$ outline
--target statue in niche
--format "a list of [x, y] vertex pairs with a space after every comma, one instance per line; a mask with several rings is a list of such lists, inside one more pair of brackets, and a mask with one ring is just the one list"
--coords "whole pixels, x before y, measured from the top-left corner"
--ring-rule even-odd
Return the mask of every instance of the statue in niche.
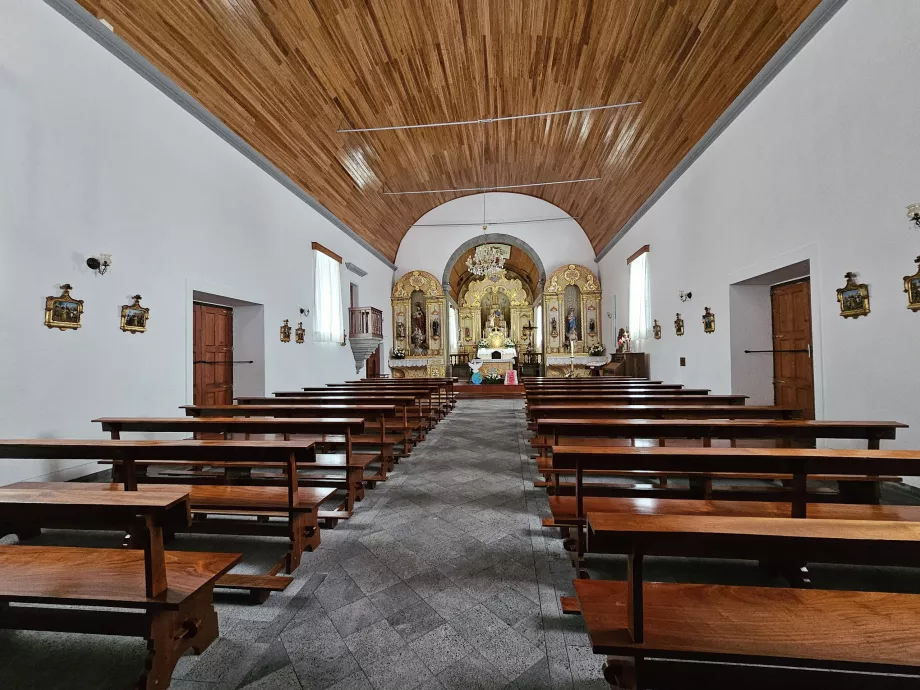
[[411, 351], [413, 355], [424, 355], [428, 353], [429, 346], [427, 332], [427, 322], [425, 310], [425, 296], [423, 292], [419, 290], [414, 290], [411, 296], [411, 312], [410, 331]]
[[555, 316], [552, 316], [550, 321], [551, 331], [551, 336], [554, 338], [558, 336], [557, 320]]
[[431, 331], [433, 339], [438, 339], [440, 334], [440, 325], [438, 319], [433, 319], [431, 325]]
[[401, 340], [405, 338], [405, 324], [401, 321], [397, 321], [396, 326], [396, 335], [397, 339]]
[[566, 317], [566, 336], [568, 340], [573, 341], [579, 340], [578, 334], [576, 314], [574, 308], [570, 308]]
[[416, 330], [424, 332], [425, 328], [425, 315], [420, 305], [416, 305], [413, 315], [413, 330], [416, 331]]

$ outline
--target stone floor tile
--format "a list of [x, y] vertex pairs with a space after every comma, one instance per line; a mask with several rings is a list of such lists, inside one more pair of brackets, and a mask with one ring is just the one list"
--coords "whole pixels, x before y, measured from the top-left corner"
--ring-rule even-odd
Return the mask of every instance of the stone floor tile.
[[454, 586], [445, 589], [435, 594], [427, 599], [429, 605], [433, 608], [443, 617], [449, 619], [454, 617], [476, 606], [478, 602], [458, 587]]
[[292, 665], [287, 665], [278, 670], [247, 684], [239, 686], [240, 690], [296, 690], [302, 688]]
[[390, 625], [386, 620], [381, 620], [348, 636], [344, 640], [352, 654], [358, 658], [371, 660], [383, 656], [389, 655], [406, 646], [406, 642]]
[[373, 690], [373, 686], [362, 671], [358, 672], [341, 680], [333, 685], [325, 689], [327, 690]]
[[329, 616], [340, 635], [344, 638], [381, 620], [383, 616], [374, 606], [369, 599], [364, 598], [333, 611]]
[[442, 625], [444, 620], [433, 608], [426, 603], [422, 603], [399, 610], [387, 616], [386, 620], [405, 640], [411, 641]]
[[403, 609], [423, 603], [423, 599], [412, 589], [408, 585], [403, 582], [399, 583], [373, 594], [368, 597], [379, 611], [386, 616]]
[[545, 657], [544, 652], [527, 641], [524, 637], [513, 631], [495, 636], [485, 644], [477, 644], [478, 651], [489, 661], [509, 680], [513, 680], [539, 660]]
[[509, 626], [513, 626], [524, 618], [540, 612], [540, 606], [514, 589], [506, 588], [491, 598], [484, 602], [484, 606]]
[[330, 613], [341, 607], [345, 606], [365, 597], [364, 593], [352, 579], [348, 577], [335, 581], [325, 581], [315, 590], [315, 595], [326, 611]]
[[409, 646], [428, 667], [433, 674], [437, 674], [474, 651], [473, 647], [448, 624], [444, 624], [410, 643]]
[[447, 690], [498, 690], [508, 684], [507, 680], [485, 659], [477, 653], [473, 653], [442, 671], [437, 677], [442, 686]]
[[429, 680], [433, 676], [423, 662], [409, 648], [404, 648], [391, 655], [364, 662], [362, 667], [375, 690], [413, 690]]

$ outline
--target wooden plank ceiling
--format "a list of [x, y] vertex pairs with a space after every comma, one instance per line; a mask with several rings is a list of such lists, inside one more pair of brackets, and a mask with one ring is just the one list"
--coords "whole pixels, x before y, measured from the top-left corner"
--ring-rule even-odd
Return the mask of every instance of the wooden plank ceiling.
[[[408, 227], [429, 210], [463, 192], [392, 196], [383, 192], [508, 185], [596, 177], [601, 181], [569, 185], [530, 187], [518, 191], [546, 199], [577, 218], [598, 252], [643, 203], [820, 1], [808, 0], [78, 0], [92, 13], [111, 22], [118, 34], [308, 192], [392, 261]], [[499, 123], [353, 134], [336, 134], [339, 128], [432, 123], [544, 112], [641, 100], [641, 106]]]

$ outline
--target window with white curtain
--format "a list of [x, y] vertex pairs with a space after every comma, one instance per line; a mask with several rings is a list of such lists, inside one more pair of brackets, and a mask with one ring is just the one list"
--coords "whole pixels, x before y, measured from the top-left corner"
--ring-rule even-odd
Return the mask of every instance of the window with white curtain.
[[459, 322], [457, 309], [452, 305], [450, 305], [449, 310], [450, 343], [450, 354], [457, 354], [459, 351]]
[[629, 265], [629, 329], [632, 348], [640, 351], [644, 342], [649, 336], [651, 329], [650, 289], [648, 265], [649, 252], [645, 251], [633, 260]]
[[542, 352], [543, 348], [543, 309], [542, 305], [537, 305], [534, 310], [534, 315], [536, 330], [532, 332], [534, 351]]
[[343, 312], [342, 289], [340, 262], [322, 251], [314, 249], [314, 312], [313, 316], [314, 334], [314, 340], [318, 342], [341, 342], [343, 335]]

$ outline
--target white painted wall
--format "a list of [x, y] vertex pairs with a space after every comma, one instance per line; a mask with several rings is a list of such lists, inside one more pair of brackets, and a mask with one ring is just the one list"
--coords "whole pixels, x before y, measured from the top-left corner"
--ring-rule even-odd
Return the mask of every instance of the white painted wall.
[[[102, 434], [89, 420], [102, 415], [169, 415], [178, 413], [177, 406], [191, 401], [191, 294], [197, 290], [264, 305], [265, 390], [270, 391], [355, 377], [351, 348], [330, 344], [281, 344], [278, 330], [285, 317], [296, 327], [299, 307], [313, 308], [311, 241], [318, 241], [369, 272], [363, 279], [343, 270], [343, 291], [351, 280], [360, 284], [363, 300], [387, 313], [393, 271], [302, 202], [44, 3], [33, 0], [5, 0], [0, 6], [0, 378], [0, 437], [96, 437]], [[43, 326], [44, 299], [70, 281], [74, 296], [86, 302], [80, 331], [50, 331]], [[99, 469], [95, 464], [60, 470], [56, 463], [0, 461], [0, 483], [40, 476], [72, 477]], [[119, 331], [119, 307], [135, 292], [151, 310], [148, 333], [132, 335]], [[105, 277], [93, 274], [85, 265], [86, 257], [103, 251], [113, 254], [114, 266]]]
[[[422, 216], [403, 238], [396, 257], [396, 279], [413, 270], [426, 270], [440, 279], [451, 255], [465, 241], [482, 234], [483, 200], [485, 196], [486, 220], [493, 223], [551, 218], [570, 218], [566, 212], [550, 203], [538, 198], [521, 194], [493, 192], [466, 196], [446, 202]], [[587, 237], [575, 219], [557, 222], [501, 224], [490, 225], [487, 232], [507, 234], [519, 238], [531, 246], [543, 262], [547, 277], [559, 266], [569, 263], [581, 264], [594, 270], [594, 253]], [[447, 227], [417, 227], [421, 225], [435, 223], [470, 223], [470, 225]]]
[[[915, 33], [920, 21], [920, 4], [914, 0], [850, 0], [600, 263], [606, 300], [615, 292], [625, 296], [628, 277], [624, 260], [641, 245], [650, 244], [652, 314], [663, 324], [663, 339], [650, 342], [652, 376], [711, 388], [716, 392], [747, 392], [733, 382], [730, 358], [729, 284], [807, 259], [811, 262], [812, 298], [818, 417], [842, 419], [893, 419], [911, 424], [890, 447], [920, 447], [920, 408], [916, 403], [920, 371], [917, 366], [920, 313], [908, 312], [901, 277], [914, 271], [913, 259], [920, 253], [920, 233], [907, 222], [905, 206], [920, 199], [920, 126], [920, 90], [915, 88], [920, 67], [920, 44]], [[844, 320], [839, 316], [835, 290], [843, 285], [846, 271], [855, 271], [870, 287], [872, 313], [866, 318]], [[717, 317], [717, 333], [705, 335], [700, 321], [704, 306], [712, 307]], [[678, 310], [685, 316], [687, 335], [675, 338], [672, 322]], [[677, 291], [692, 290], [692, 302], [681, 304]], [[687, 368], [677, 366], [680, 355], [689, 358]]]

